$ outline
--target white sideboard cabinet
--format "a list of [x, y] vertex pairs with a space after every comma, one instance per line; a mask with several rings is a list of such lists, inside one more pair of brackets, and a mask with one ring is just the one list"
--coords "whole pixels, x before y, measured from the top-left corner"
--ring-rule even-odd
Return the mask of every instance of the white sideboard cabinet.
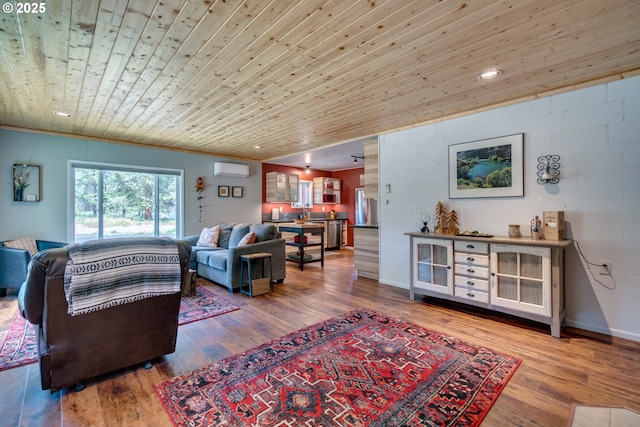
[[550, 325], [552, 337], [560, 337], [561, 325], [564, 320], [564, 250], [572, 241], [533, 241], [529, 238], [493, 237], [489, 238], [409, 232], [411, 253], [410, 297], [413, 301], [423, 296], [447, 299], [525, 318]]
[[411, 299], [415, 299], [415, 294], [424, 291], [431, 291], [440, 294], [448, 295], [452, 293], [453, 285], [453, 271], [452, 267], [453, 253], [453, 243], [450, 241], [426, 238], [414, 238], [412, 241], [412, 274]]
[[491, 244], [491, 274], [492, 278], [491, 291], [491, 300], [493, 305], [543, 316], [551, 316], [551, 249], [543, 247], [533, 247], [518, 245]]
[[485, 305], [489, 303], [489, 245], [484, 242], [477, 242], [458, 240], [454, 242], [454, 262], [455, 282], [454, 295], [459, 298], [481, 304]]

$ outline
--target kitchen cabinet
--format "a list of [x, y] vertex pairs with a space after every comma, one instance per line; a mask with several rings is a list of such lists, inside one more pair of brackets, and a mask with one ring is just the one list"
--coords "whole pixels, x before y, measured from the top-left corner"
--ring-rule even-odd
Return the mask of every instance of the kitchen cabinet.
[[292, 174], [277, 172], [269, 172], [265, 174], [266, 186], [266, 202], [271, 203], [292, 203], [298, 201], [298, 186], [299, 176], [296, 174]]
[[379, 276], [379, 231], [378, 227], [368, 226], [357, 226], [352, 226], [354, 233], [354, 267], [357, 271], [359, 277], [364, 277], [378, 280]]
[[379, 198], [379, 193], [378, 174], [379, 169], [378, 150], [378, 140], [366, 142], [364, 146], [364, 176], [365, 194], [367, 198]]
[[411, 257], [410, 268], [410, 298], [415, 300], [417, 295], [447, 299], [521, 317], [549, 325], [552, 337], [560, 337], [561, 325], [564, 320], [564, 249], [570, 245], [571, 241], [532, 240], [527, 238], [492, 237], [488, 238], [409, 232]]
[[332, 220], [315, 220], [311, 219], [306, 222], [306, 224], [319, 224], [323, 226], [324, 230], [324, 248], [327, 250], [333, 250], [340, 249], [344, 244], [345, 220], [336, 219]]
[[341, 180], [338, 178], [318, 177], [313, 179], [313, 188], [314, 198], [313, 202], [316, 204], [341, 204]]

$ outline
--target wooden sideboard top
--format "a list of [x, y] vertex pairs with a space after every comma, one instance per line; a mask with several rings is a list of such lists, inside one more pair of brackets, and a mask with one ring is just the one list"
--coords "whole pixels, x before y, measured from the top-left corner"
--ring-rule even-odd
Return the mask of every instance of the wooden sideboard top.
[[515, 238], [511, 238], [507, 236], [481, 237], [476, 237], [469, 235], [440, 234], [432, 233], [425, 233], [418, 231], [408, 232], [403, 234], [415, 237], [420, 237], [440, 239], [453, 240], [475, 241], [489, 243], [511, 244], [532, 246], [553, 247], [559, 247], [563, 248], [571, 245], [573, 241], [571, 240], [563, 240], [559, 241], [553, 240], [532, 240], [530, 236]]

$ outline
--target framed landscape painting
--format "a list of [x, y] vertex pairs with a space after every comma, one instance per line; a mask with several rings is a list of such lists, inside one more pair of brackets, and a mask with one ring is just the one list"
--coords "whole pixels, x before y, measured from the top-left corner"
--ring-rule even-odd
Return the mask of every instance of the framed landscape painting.
[[510, 197], [524, 196], [523, 181], [523, 134], [517, 134], [494, 138], [457, 144], [449, 146], [449, 195], [450, 199], [463, 198]]

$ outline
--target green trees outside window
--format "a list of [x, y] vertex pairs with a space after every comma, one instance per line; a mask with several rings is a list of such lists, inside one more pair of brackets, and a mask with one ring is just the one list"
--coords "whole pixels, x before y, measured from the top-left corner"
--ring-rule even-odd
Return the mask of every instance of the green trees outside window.
[[79, 242], [94, 239], [140, 236], [163, 236], [177, 238], [178, 234], [181, 176], [175, 173], [164, 173], [74, 166], [74, 241]]

